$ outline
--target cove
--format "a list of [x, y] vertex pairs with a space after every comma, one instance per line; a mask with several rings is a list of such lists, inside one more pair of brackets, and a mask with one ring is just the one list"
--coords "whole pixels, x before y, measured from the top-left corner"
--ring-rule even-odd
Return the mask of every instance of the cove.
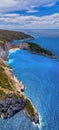
[[[31, 100], [39, 112], [40, 116], [41, 114], [42, 122], [42, 130], [58, 130], [59, 128], [59, 107], [58, 103], [59, 95], [58, 96], [59, 92], [59, 61], [51, 59], [47, 57], [35, 55], [23, 50], [18, 50], [18, 51], [10, 53], [9, 54], [9, 59], [8, 63], [13, 69], [14, 73], [17, 77], [18, 79], [22, 81], [26, 88], [25, 91], [26, 96], [28, 96]], [[40, 45], [41, 43], [43, 47], [50, 49], [54, 52], [55, 52], [58, 57], [59, 55], [59, 46], [58, 44], [59, 40], [57, 37], [56, 39], [54, 38], [38, 37], [39, 38], [35, 39], [36, 43], [38, 40], [38, 45], [40, 40]], [[34, 130], [33, 126], [32, 128], [29, 126], [32, 126], [28, 123], [30, 130]], [[28, 129], [24, 123], [24, 125], [23, 130], [25, 130], [25, 126], [26, 128], [26, 130], [28, 130]], [[36, 130], [39, 128], [35, 127]], [[53, 41], [55, 42], [52, 42]]]

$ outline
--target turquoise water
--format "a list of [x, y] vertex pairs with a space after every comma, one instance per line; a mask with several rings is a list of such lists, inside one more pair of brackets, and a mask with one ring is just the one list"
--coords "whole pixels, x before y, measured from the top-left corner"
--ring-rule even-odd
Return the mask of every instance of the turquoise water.
[[[37, 55], [29, 53], [29, 52], [23, 50], [19, 50], [17, 51], [13, 51], [9, 53], [9, 59], [8, 63], [11, 67], [12, 66], [14, 72], [18, 79], [22, 81], [25, 86], [26, 86], [25, 93], [31, 100], [34, 104], [38, 111], [41, 117], [40, 119], [41, 125], [40, 129], [45, 130], [59, 130], [59, 62], [58, 60], [54, 60], [47, 57]], [[6, 123], [7, 127], [0, 130], [10, 130], [11, 129], [14, 130], [39, 130], [39, 129], [36, 125], [36, 128], [31, 122], [30, 120], [29, 122], [26, 116], [26, 120], [24, 115], [20, 115], [22, 116], [17, 115], [17, 118], [15, 119], [16, 114], [14, 117], [10, 119], [10, 129], [8, 127], [7, 122], [6, 120]], [[50, 37], [38, 36], [37, 38], [36, 36], [35, 42], [39, 44], [48, 49], [52, 50], [58, 57], [59, 59], [59, 38]], [[17, 126], [15, 129], [15, 125], [17, 125]], [[24, 116], [24, 120], [22, 117]], [[21, 123], [21, 127], [20, 129], [20, 125]], [[17, 119], [17, 124], [16, 122]], [[14, 125], [13, 123], [14, 121]]]

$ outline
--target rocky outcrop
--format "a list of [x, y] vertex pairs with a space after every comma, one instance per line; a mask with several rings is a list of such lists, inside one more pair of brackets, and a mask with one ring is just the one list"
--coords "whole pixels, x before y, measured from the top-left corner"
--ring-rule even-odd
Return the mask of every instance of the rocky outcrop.
[[12, 42], [14, 40], [29, 39], [33, 39], [33, 37], [29, 35], [22, 32], [15, 31], [5, 30], [1, 30], [0, 28], [0, 41], [8, 42]]
[[15, 114], [21, 110], [22, 110], [24, 109], [29, 118], [36, 123], [40, 122], [39, 121], [39, 115], [33, 104], [31, 102], [24, 94], [23, 92], [24, 90], [24, 85], [19, 81], [18, 80], [13, 73], [12, 68], [10, 66], [6, 65], [6, 62], [0, 58], [0, 117], [3, 119], [10, 118]]
[[28, 52], [32, 53], [45, 56], [55, 59], [57, 59], [57, 56], [54, 54], [49, 50], [47, 50], [41, 47], [41, 46], [34, 43], [21, 43], [17, 45], [15, 45], [9, 42], [4, 43], [0, 44], [0, 58], [1, 58], [5, 60], [9, 59], [8, 58], [9, 50], [14, 49], [12, 50], [16, 49], [20, 49], [30, 51]]
[[12, 43], [8, 42], [2, 42], [4, 43], [0, 43], [0, 58], [4, 59], [5, 60], [9, 59], [8, 58], [9, 50], [11, 49], [15, 49], [20, 47], [17, 45], [13, 45]]
[[32, 53], [45, 56], [55, 59], [57, 59], [57, 56], [51, 52], [51, 51], [41, 47], [41, 46], [35, 43], [31, 42], [27, 42], [27, 43], [24, 42], [20, 44], [19, 47], [21, 49], [27, 50]]
[[21, 97], [17, 97], [17, 95], [13, 94], [9, 94], [9, 96], [8, 94], [4, 100], [0, 100], [0, 117], [3, 118], [10, 118], [11, 117], [16, 113], [23, 109], [24, 109], [24, 108], [26, 104], [26, 100], [25, 99]]
[[31, 120], [31, 121], [37, 123], [35, 124], [39, 124], [39, 115], [36, 109], [32, 103], [27, 97], [26, 99], [25, 112], [26, 112], [28, 116]]
[[6, 65], [6, 62], [5, 62], [8, 58], [9, 50], [14, 49], [24, 49], [32, 53], [34, 53], [40, 55], [48, 56], [48, 57], [56, 59], [57, 58], [56, 55], [55, 55], [50, 51], [43, 48], [41, 46], [34, 43], [23, 43], [16, 45], [11, 44], [12, 41], [14, 40], [27, 39], [25, 38], [30, 39], [34, 38], [30, 36], [20, 32], [10, 31], [4, 30], [0, 30], [0, 116], [2, 119], [9, 118], [10, 118], [15, 114], [21, 110], [23, 110], [24, 109], [26, 113], [31, 120], [32, 121], [36, 123], [36, 124], [39, 123], [39, 115], [37, 111], [31, 101], [25, 96], [23, 92], [24, 92], [24, 85], [19, 81], [18, 80], [13, 73], [12, 68], [10, 66]]
[[0, 45], [0, 58], [4, 59], [5, 60], [6, 60], [8, 55], [9, 51], [7, 47], [7, 45], [6, 47], [4, 43], [3, 43], [1, 44]]
[[31, 118], [32, 122], [35, 122], [35, 124], [39, 124], [39, 116], [37, 110], [35, 113], [34, 111], [34, 116]]
[[10, 49], [14, 48], [12, 49], [17, 48], [17, 45], [14, 45], [10, 43], [15, 40], [28, 39], [33, 39], [33, 37], [27, 34], [20, 32], [7, 30], [1, 30], [0, 28], [0, 58], [5, 59], [3, 60], [7, 60], [8, 55], [9, 51], [9, 49]]
[[28, 35], [21, 32], [13, 31], [4, 30], [0, 30], [0, 58], [5, 59], [3, 60], [7, 60], [9, 51], [11, 49], [15, 49], [19, 48], [20, 49], [24, 49], [32, 53], [34, 53], [40, 55], [47, 56], [54, 59], [57, 59], [57, 56], [51, 52], [51, 51], [46, 49], [35, 43], [31, 42], [22, 43], [17, 45], [12, 44], [10, 43], [14, 40], [27, 39], [33, 39], [33, 37]]

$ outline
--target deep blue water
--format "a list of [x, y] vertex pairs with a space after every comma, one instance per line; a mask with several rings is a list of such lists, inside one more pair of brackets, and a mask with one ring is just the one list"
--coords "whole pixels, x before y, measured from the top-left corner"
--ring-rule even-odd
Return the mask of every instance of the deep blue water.
[[[0, 130], [23, 130], [24, 127], [24, 130], [26, 130], [27, 127], [27, 130], [35, 130], [35, 127], [29, 119], [24, 112], [25, 111], [22, 111], [16, 114], [11, 118], [7, 120], [1, 120], [0, 118]], [[37, 128], [37, 130], [38, 130], [38, 129]]]
[[[9, 59], [8, 63], [11, 67], [12, 66], [14, 72], [18, 79], [22, 81], [25, 86], [26, 86], [25, 93], [31, 100], [34, 104], [38, 111], [41, 117], [41, 120], [40, 120], [42, 128], [40, 129], [44, 130], [59, 130], [59, 61], [57, 60], [51, 59], [47, 57], [37, 55], [29, 53], [29, 52], [23, 50], [19, 50], [17, 51], [13, 51], [9, 53]], [[20, 113], [18, 114], [17, 114], [12, 118], [9, 120], [9, 124], [7, 123], [8, 121], [6, 120], [6, 128], [1, 128], [1, 130], [35, 130], [39, 130], [39, 128], [36, 126], [35, 128], [34, 126], [29, 119], [25, 116]], [[48, 49], [52, 50], [52, 52], [56, 54], [59, 59], [59, 39], [58, 37], [44, 36], [40, 36], [38, 35], [34, 41], [35, 42], [38, 44], [42, 45], [42, 47], [44, 47]], [[2, 122], [1, 120], [2, 124], [4, 124], [3, 120]], [[15, 125], [17, 125], [16, 129], [15, 126]], [[9, 126], [10, 128], [7, 127]], [[24, 116], [24, 118], [22, 117]], [[20, 125], [21, 123], [21, 127]]]

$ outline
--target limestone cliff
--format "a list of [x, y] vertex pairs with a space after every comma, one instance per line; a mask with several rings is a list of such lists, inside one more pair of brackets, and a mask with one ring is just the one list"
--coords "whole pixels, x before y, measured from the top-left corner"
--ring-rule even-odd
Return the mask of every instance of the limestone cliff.
[[6, 41], [10, 42], [14, 40], [29, 39], [33, 39], [33, 37], [29, 35], [22, 32], [15, 31], [7, 30], [1, 30], [0, 28], [0, 41], [2, 41], [6, 42]]
[[57, 56], [50, 51], [51, 50], [46, 50], [46, 49], [41, 47], [41, 46], [34, 43], [29, 43], [31, 42], [27, 43], [28, 42], [24, 43], [21, 43], [17, 45], [15, 45], [9, 42], [4, 42], [6, 43], [2, 42], [4, 43], [0, 43], [0, 58], [1, 58], [5, 60], [9, 59], [8, 58], [9, 50], [12, 49], [20, 49], [30, 51], [28, 52], [32, 53], [45, 56], [55, 59], [57, 59]]
[[46, 49], [35, 43], [31, 42], [24, 42], [20, 44], [19, 47], [21, 49], [23, 49], [29, 51], [31, 53], [37, 54], [40, 55], [49, 57], [53, 59], [57, 59], [57, 57], [54, 53], [49, 50]]
[[15, 114], [15, 113], [20, 111], [20, 110], [24, 109], [24, 110], [30, 119], [36, 123], [39, 123], [39, 115], [37, 111], [31, 101], [25, 96], [23, 92], [24, 92], [24, 85], [19, 81], [18, 80], [13, 73], [12, 68], [7, 65], [5, 61], [8, 59], [9, 50], [12, 49], [21, 49], [25, 50], [24, 49], [32, 53], [34, 53], [40, 55], [49, 56], [51, 58], [56, 58], [56, 55], [55, 55], [50, 51], [43, 48], [41, 46], [34, 43], [23, 43], [16, 45], [15, 45], [11, 43], [13, 40], [17, 40], [29, 38], [33, 38], [31, 36], [21, 33], [17, 32], [4, 30], [0, 30], [0, 117], [3, 118], [9, 118]]
[[17, 79], [13, 73], [12, 68], [7, 65], [6, 65], [5, 61], [0, 58], [0, 116], [2, 119], [9, 118], [15, 114], [15, 113], [19, 112], [19, 111], [24, 109], [24, 110], [30, 119], [36, 123], [39, 123], [39, 115], [37, 111], [29, 99], [25, 96], [23, 92], [24, 90], [24, 85], [19, 81]]

